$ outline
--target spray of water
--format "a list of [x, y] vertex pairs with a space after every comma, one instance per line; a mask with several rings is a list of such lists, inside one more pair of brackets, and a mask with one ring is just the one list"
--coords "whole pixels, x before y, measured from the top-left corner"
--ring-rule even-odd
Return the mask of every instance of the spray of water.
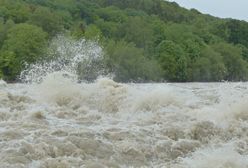
[[212, 84], [208, 83], [168, 84], [127, 84], [117, 83], [108, 78], [100, 78], [93, 82], [77, 82], [82, 79], [90, 79], [102, 73], [101, 63], [102, 59], [102, 48], [95, 43], [82, 40], [77, 41], [60, 36], [52, 41], [48, 56], [50, 61], [46, 61], [29, 66], [21, 75], [23, 80], [32, 84], [7, 84], [0, 80], [0, 167], [7, 168], [78, 168], [103, 167], [124, 168], [128, 167], [147, 168], [248, 168], [248, 136], [247, 97], [248, 91], [247, 83], [234, 84], [230, 83], [218, 83]]
[[45, 77], [53, 73], [61, 74], [65, 77], [70, 78], [74, 80], [93, 80], [99, 76], [104, 74], [103, 56], [103, 52], [101, 47], [99, 46], [97, 42], [93, 41], [88, 41], [84, 39], [76, 40], [68, 37], [62, 36], [58, 36], [51, 41], [46, 58], [44, 61], [36, 63], [37, 64], [28, 65], [26, 69], [21, 73], [20, 77], [23, 82], [34, 83], [39, 83], [44, 80]]

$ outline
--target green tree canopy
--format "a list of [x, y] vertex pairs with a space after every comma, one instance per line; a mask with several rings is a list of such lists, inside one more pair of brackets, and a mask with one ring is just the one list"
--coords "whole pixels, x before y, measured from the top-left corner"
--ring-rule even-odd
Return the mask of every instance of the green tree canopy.
[[[24, 63], [31, 63], [41, 59], [42, 54], [44, 54], [46, 43], [47, 34], [40, 28], [36, 26], [27, 24], [18, 24], [9, 30], [5, 41], [1, 51], [1, 59], [0, 63], [3, 73], [12, 74], [9, 72], [14, 72], [11, 76], [8, 75], [10, 79], [13, 79], [15, 75], [17, 75], [21, 70], [24, 65]], [[14, 65], [16, 66], [11, 66]]]
[[116, 75], [115, 78], [118, 81], [139, 81], [152, 80], [156, 80], [160, 79], [160, 69], [156, 61], [149, 60], [143, 56], [143, 50], [141, 49], [136, 48], [134, 44], [132, 43], [127, 43], [123, 41], [117, 42], [111, 41], [106, 47], [107, 54], [106, 57], [107, 66], [110, 67], [110, 71], [114, 73]]
[[52, 35], [54, 35], [61, 31], [62, 29], [62, 24], [61, 26], [62, 19], [59, 15], [53, 12], [51, 12], [49, 8], [40, 7], [36, 9], [31, 17], [31, 23], [40, 27], [42, 27], [43, 30]]
[[248, 67], [247, 62], [242, 59], [242, 50], [239, 48], [229, 44], [224, 43], [220, 43], [213, 46], [214, 50], [221, 54], [223, 58], [224, 63], [227, 69], [227, 74], [225, 78], [225, 80], [233, 81], [246, 80], [248, 76], [247, 65]]
[[52, 39], [58, 35], [64, 34], [77, 38], [84, 38], [88, 40], [97, 40], [99, 44], [105, 46], [104, 50], [105, 56], [104, 63], [109, 65], [108, 68], [116, 73], [116, 79], [119, 81], [142, 80], [140, 81], [160, 80], [162, 75], [163, 80], [174, 82], [195, 81], [214, 81], [229, 80], [233, 81], [248, 80], [247, 76], [248, 66], [248, 22], [232, 19], [222, 19], [203, 14], [194, 9], [189, 10], [180, 7], [177, 3], [161, 0], [0, 0], [0, 73], [4, 78], [13, 79], [17, 79], [24, 62], [29, 63], [41, 60], [46, 47]]

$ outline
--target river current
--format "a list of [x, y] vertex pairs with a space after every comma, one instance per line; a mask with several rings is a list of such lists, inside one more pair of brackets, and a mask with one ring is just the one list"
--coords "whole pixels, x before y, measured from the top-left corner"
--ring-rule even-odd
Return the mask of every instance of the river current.
[[101, 78], [92, 83], [80, 83], [74, 82], [58, 73], [53, 73], [46, 77], [41, 84], [7, 84], [3, 81], [0, 82], [0, 168], [100, 168], [109, 167], [118, 168], [135, 167], [178, 168], [248, 168], [248, 83], [193, 83], [179, 84], [171, 83], [149, 84], [127, 84], [117, 83], [107, 78]]
[[[152, 83], [146, 84], [124, 83], [116, 83], [109, 77], [100, 77], [106, 76], [104, 68], [101, 63], [104, 54], [101, 47], [97, 43], [84, 40], [74, 40], [60, 36], [53, 40], [48, 54], [50, 61], [33, 64], [21, 73], [21, 83], [9, 84], [0, 79], [0, 168], [248, 168], [248, 83]], [[90, 80], [98, 77], [94, 82], [83, 82], [85, 77]], [[81, 68], [78, 75], [79, 64]]]

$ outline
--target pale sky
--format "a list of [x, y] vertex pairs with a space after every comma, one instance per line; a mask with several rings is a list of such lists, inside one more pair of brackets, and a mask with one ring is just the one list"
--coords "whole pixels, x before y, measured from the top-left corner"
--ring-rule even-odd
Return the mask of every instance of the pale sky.
[[225, 18], [233, 18], [241, 20], [245, 20], [248, 21], [248, 0], [168, 0], [170, 1], [174, 1], [178, 3], [179, 5], [189, 9], [192, 8], [194, 8], [201, 12], [201, 13], [210, 14], [214, 16]]

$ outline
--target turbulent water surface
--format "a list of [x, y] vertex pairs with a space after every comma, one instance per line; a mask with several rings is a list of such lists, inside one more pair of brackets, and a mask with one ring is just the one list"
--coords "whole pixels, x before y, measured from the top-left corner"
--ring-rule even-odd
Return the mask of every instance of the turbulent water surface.
[[113, 167], [151, 167], [186, 168], [248, 168], [248, 126], [247, 83], [213, 83], [203, 84], [199, 83], [185, 84], [126, 84], [116, 83], [109, 79], [103, 78], [91, 84], [73, 82], [59, 74], [50, 74], [41, 84], [7, 84], [1, 80], [0, 85], [0, 168], [7, 168], [74, 168], [85, 167], [90, 168]]
[[199, 83], [177, 84], [164, 83], [156, 84], [125, 84], [117, 83], [108, 78], [101, 78], [91, 83], [79, 82], [77, 70], [79, 63], [81, 67], [81, 76], [86, 77], [98, 76], [102, 74], [102, 67], [100, 63], [102, 58], [102, 49], [95, 43], [82, 40], [76, 41], [60, 37], [53, 41], [51, 53], [56, 55], [52, 61], [32, 65], [21, 74], [21, 79], [27, 84], [7, 84], [0, 79], [0, 168], [125, 168], [129, 167], [158, 168], [248, 168], [248, 83]]

